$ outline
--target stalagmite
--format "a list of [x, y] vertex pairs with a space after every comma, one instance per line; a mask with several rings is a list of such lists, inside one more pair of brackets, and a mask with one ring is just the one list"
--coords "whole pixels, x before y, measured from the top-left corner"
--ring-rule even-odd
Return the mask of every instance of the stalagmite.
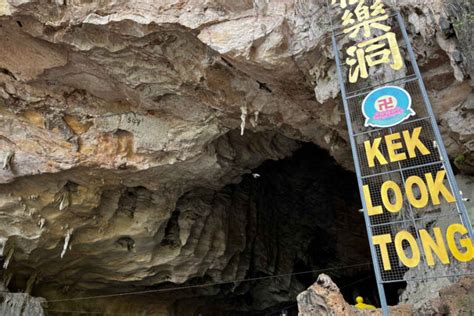
[[241, 130], [241, 137], [242, 135], [243, 137], [246, 124], [246, 119], [248, 112], [247, 113], [247, 108], [244, 106], [243, 106], [239, 109], [241, 109], [241, 126], [240, 124]]
[[68, 248], [70, 240], [71, 237], [74, 229], [72, 228], [67, 231], [64, 243], [62, 252], [60, 257], [63, 258]]
[[14, 248], [11, 248], [8, 253], [5, 259], [3, 266], [4, 269], [7, 269], [11, 259], [14, 253]]

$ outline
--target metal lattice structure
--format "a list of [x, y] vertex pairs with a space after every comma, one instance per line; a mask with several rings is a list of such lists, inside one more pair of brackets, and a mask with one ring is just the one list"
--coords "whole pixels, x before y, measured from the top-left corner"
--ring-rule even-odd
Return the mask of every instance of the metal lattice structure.
[[[419, 229], [432, 230], [432, 223], [444, 226], [454, 223], [462, 223], [468, 230], [469, 238], [473, 239], [472, 227], [452, 170], [428, 97], [405, 27], [403, 19], [398, 12], [390, 11], [388, 19], [392, 32], [396, 33], [398, 45], [404, 57], [404, 70], [387, 80], [387, 71], [382, 70], [371, 74], [368, 79], [353, 83], [348, 80], [348, 66], [344, 62], [343, 53], [350, 44], [346, 33], [342, 32], [342, 25], [334, 24], [334, 19], [341, 15], [328, 5], [328, 12], [331, 17], [332, 41], [346, 119], [362, 203], [364, 207], [364, 214], [381, 304], [387, 315], [387, 306], [384, 291], [384, 284], [395, 282], [444, 277], [460, 275], [455, 270], [446, 269], [444, 274], [436, 273], [419, 275], [406, 273], [409, 269], [401, 264], [392, 244], [388, 246], [391, 270], [384, 270], [380, 250], [372, 242], [372, 237], [383, 234], [393, 234], [402, 230], [412, 233], [420, 247]], [[447, 173], [444, 182], [456, 199], [456, 203], [447, 203], [443, 199], [439, 205], [433, 205], [431, 200], [424, 208], [415, 208], [404, 198], [402, 209], [396, 213], [385, 212], [369, 217], [362, 187], [368, 184], [373, 205], [382, 205], [380, 194], [377, 190], [387, 180], [395, 181], [401, 188], [408, 177], [415, 175], [423, 177], [430, 173], [434, 178], [439, 170], [443, 170]], [[362, 101], [373, 89], [387, 85], [401, 87], [411, 94], [412, 108], [416, 114], [395, 126], [382, 128], [364, 127], [365, 119], [361, 109]], [[364, 141], [406, 130], [412, 130], [421, 126], [420, 138], [427, 147], [430, 153], [426, 155], [420, 155], [414, 158], [385, 164], [369, 168], [364, 147]], [[428, 270], [436, 268], [427, 265], [424, 253], [422, 253], [419, 265]], [[384, 147], [380, 149], [386, 157], [388, 151]], [[450, 263], [455, 260], [450, 254]]]

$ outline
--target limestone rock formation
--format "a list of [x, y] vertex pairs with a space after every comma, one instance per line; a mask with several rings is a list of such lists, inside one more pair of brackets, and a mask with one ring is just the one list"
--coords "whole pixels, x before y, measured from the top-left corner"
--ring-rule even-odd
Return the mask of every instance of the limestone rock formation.
[[[401, 304], [389, 307], [389, 314], [402, 316], [419, 315], [469, 315], [474, 309], [474, 278], [471, 276], [461, 278], [458, 282], [456, 282], [439, 290], [438, 298], [426, 301], [415, 309], [411, 305]], [[342, 315], [346, 316], [353, 315], [381, 315], [380, 309], [372, 310], [359, 309], [347, 303], [341, 293], [339, 289], [329, 276], [321, 273], [315, 283], [305, 291], [299, 294], [297, 298], [298, 304], [299, 316], [311, 316]]]
[[336, 285], [328, 275], [320, 274], [315, 284], [297, 296], [298, 304], [299, 316], [334, 315], [350, 315], [352, 312], [352, 308], [344, 299]]
[[31, 296], [27, 293], [8, 293], [2, 284], [0, 287], [0, 315], [7, 316], [31, 316], [29, 315], [41, 316], [45, 315], [42, 305], [45, 300], [41, 298], [36, 298]]
[[[431, 306], [430, 301], [439, 299], [443, 288], [447, 288], [451, 284], [459, 280], [459, 277], [447, 278], [441, 278], [434, 280], [431, 278], [441, 275], [455, 274], [464, 275], [471, 273], [474, 268], [473, 262], [463, 263], [454, 261], [449, 265], [437, 265], [432, 268], [427, 268], [426, 265], [420, 265], [417, 267], [410, 269], [404, 274], [407, 279], [415, 278], [426, 279], [413, 282], [408, 282], [405, 290], [400, 297], [400, 301], [411, 306], [418, 311], [424, 305]], [[455, 177], [458, 185], [463, 194], [463, 197], [466, 199], [465, 204], [472, 222], [474, 218], [474, 178], [469, 176], [459, 175]], [[440, 227], [444, 230], [451, 223], [446, 215], [451, 213], [451, 209], [446, 206], [440, 209], [437, 215], [438, 219], [432, 223], [431, 227]]]
[[[321, 166], [315, 169], [303, 158], [305, 169], [283, 168], [280, 173], [263, 168], [276, 177], [272, 186], [262, 173], [263, 184], [257, 185], [246, 175], [267, 160], [283, 160], [308, 142], [326, 150], [342, 168], [353, 168], [329, 38], [329, 15], [324, 1], [310, 0], [263, 1], [259, 0], [127, 1], [56, 0], [47, 3], [31, 0], [0, 0], [0, 163], [0, 251], [3, 281], [13, 290], [26, 291], [52, 299], [204, 283], [233, 281], [248, 277], [287, 273], [334, 264], [342, 265], [366, 260], [367, 248], [362, 230], [348, 229], [352, 224], [363, 229], [351, 176], [337, 169], [329, 156], [320, 151], [310, 153]], [[433, 0], [430, 6], [408, 0], [395, 1], [404, 16], [450, 156], [461, 172], [474, 173], [474, 139], [471, 76], [466, 10], [456, 10], [456, 1]], [[228, 310], [262, 310], [293, 299], [307, 284], [295, 277], [249, 284], [233, 282], [222, 287], [144, 297], [136, 300], [85, 301], [80, 307], [93, 312], [102, 307], [112, 312], [129, 311], [185, 315], [190, 312], [175, 301], [195, 302], [194, 309], [210, 300]], [[353, 194], [348, 198], [334, 193], [340, 187]], [[298, 203], [283, 201], [290, 194]], [[228, 297], [238, 298], [229, 304]]]
[[[382, 315], [381, 309], [373, 310], [359, 309], [347, 303], [341, 293], [337, 286], [328, 275], [321, 274], [315, 283], [305, 291], [301, 293], [297, 296], [299, 316], [320, 316], [339, 315], [343, 316], [362, 315]], [[412, 309], [407, 305], [399, 305], [395, 307], [390, 307], [389, 311], [390, 315], [403, 316], [409, 316], [414, 315]]]
[[474, 310], [474, 278], [471, 276], [460, 278], [459, 281], [444, 288], [439, 291], [439, 297], [424, 303], [421, 307], [417, 309], [419, 314], [427, 314], [434, 315], [438, 314], [453, 315], [470, 315]]

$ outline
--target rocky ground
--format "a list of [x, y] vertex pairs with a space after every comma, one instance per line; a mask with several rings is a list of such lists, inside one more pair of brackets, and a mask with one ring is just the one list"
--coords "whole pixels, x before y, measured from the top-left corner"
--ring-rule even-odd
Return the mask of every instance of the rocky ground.
[[[347, 303], [336, 284], [326, 274], [321, 274], [315, 283], [305, 291], [298, 295], [298, 316], [315, 316], [338, 315], [350, 316], [353, 315], [382, 315], [381, 309], [370, 309], [358, 308]], [[389, 315], [401, 316], [422, 315], [470, 315], [474, 309], [474, 278], [470, 276], [461, 278], [459, 281], [445, 288], [438, 293], [440, 295], [435, 299], [426, 301], [421, 309], [414, 309], [412, 305], [402, 304], [389, 307]]]
[[[329, 37], [329, 15], [323, 1], [311, 0], [257, 1], [198, 0], [188, 1], [107, 1], [57, 0], [46, 3], [28, 0], [0, 0], [0, 161], [0, 253], [3, 265], [1, 274], [5, 287], [54, 300], [107, 293], [155, 289], [164, 287], [236, 280], [368, 261], [366, 241], [352, 172], [352, 162]], [[472, 8], [466, 2], [432, 0], [427, 4], [404, 0], [396, 2], [407, 22], [408, 29], [450, 157], [470, 189], [474, 172], [474, 99], [472, 95], [472, 38], [469, 34]], [[110, 312], [146, 312], [165, 315], [193, 313], [215, 305], [216, 313], [262, 311], [291, 301], [310, 284], [307, 279], [288, 277], [280, 280], [226, 285], [176, 293], [112, 299], [49, 303], [49, 309], [79, 308], [84, 310]], [[341, 272], [334, 277], [351, 279], [369, 271], [367, 267]]]

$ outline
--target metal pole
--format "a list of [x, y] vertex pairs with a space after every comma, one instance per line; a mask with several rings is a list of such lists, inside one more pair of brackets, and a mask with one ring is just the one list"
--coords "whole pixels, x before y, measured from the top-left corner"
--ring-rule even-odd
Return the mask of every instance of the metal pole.
[[463, 202], [461, 194], [456, 182], [443, 141], [436, 122], [435, 118], [420, 71], [418, 67], [414, 53], [406, 31], [404, 21], [399, 12], [396, 13], [396, 18], [401, 30], [407, 49], [413, 69], [418, 79], [419, 87], [428, 112], [430, 117], [430, 121], [434, 132], [438, 147], [442, 157], [447, 176], [448, 181], [455, 197], [457, 206], [463, 223], [466, 227], [470, 238], [474, 241], [473, 229], [468, 216], [467, 211]]
[[370, 219], [368, 215], [367, 208], [363, 192], [363, 184], [361, 176], [359, 161], [351, 123], [349, 108], [347, 103], [345, 87], [343, 77], [341, 71], [341, 67], [335, 34], [332, 31], [332, 44], [335, 57], [338, 79], [340, 85], [343, 104], [346, 115], [346, 122], [352, 151], [359, 189], [359, 193], [364, 210], [364, 216], [369, 243], [372, 260], [375, 274], [379, 297], [381, 304], [383, 315], [388, 316], [388, 308], [383, 285], [375, 247], [372, 241], [372, 231], [370, 225]]

